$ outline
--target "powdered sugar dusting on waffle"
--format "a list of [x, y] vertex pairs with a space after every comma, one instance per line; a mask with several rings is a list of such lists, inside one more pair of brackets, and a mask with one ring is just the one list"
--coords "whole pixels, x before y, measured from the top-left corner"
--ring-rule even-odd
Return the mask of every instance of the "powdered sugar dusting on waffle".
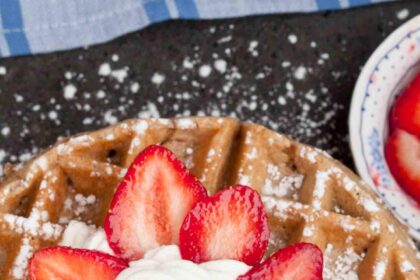
[[301, 188], [303, 181], [304, 176], [300, 174], [289, 176], [284, 176], [280, 171], [279, 167], [275, 165], [269, 163], [267, 166], [267, 173], [268, 175], [264, 182], [262, 190], [262, 195], [272, 196], [276, 197], [281, 198], [292, 196], [294, 200], [297, 200], [298, 198], [297, 190]]
[[251, 180], [249, 176], [245, 175], [242, 173], [240, 173], [239, 177], [238, 184], [245, 185], [249, 185], [251, 184]]
[[350, 179], [346, 176], [344, 176], [343, 181], [344, 187], [346, 191], [351, 191], [356, 188], [357, 188], [357, 184], [352, 180]]
[[187, 118], [181, 118], [174, 121], [176, 122], [176, 126], [181, 129], [191, 129], [196, 127], [196, 124], [191, 119]]
[[[296, 210], [309, 209], [309, 206], [298, 202], [296, 202], [285, 200], [278, 199], [271, 196], [262, 195], [262, 200], [264, 204], [266, 212], [282, 220], [286, 220], [288, 217], [288, 213], [293, 211]], [[303, 216], [307, 221], [308, 217], [307, 216], [303, 214]]]
[[42, 157], [42, 156], [38, 158], [35, 162], [43, 171], [47, 171], [48, 165], [48, 159], [46, 157]]
[[[7, 224], [8, 228], [7, 229], [15, 232], [18, 234], [31, 235], [29, 236], [40, 237], [47, 239], [53, 238], [55, 239], [59, 237], [62, 231], [62, 227], [59, 225], [53, 224], [47, 221], [46, 221], [48, 217], [44, 215], [35, 209], [34, 208], [31, 215], [27, 218], [10, 214], [5, 214], [4, 219]], [[6, 230], [5, 226], [3, 223], [3, 230]]]
[[380, 209], [376, 203], [370, 198], [366, 197], [361, 197], [360, 200], [360, 202], [365, 209], [366, 210], [370, 212], [376, 212], [380, 210]]
[[379, 233], [380, 229], [381, 229], [381, 225], [379, 221], [375, 220], [373, 220], [370, 224], [370, 229], [375, 232], [378, 233]]
[[316, 181], [313, 194], [314, 198], [312, 204], [315, 209], [321, 209], [321, 202], [325, 194], [326, 189], [328, 180], [330, 180], [330, 176], [334, 174], [338, 174], [342, 172], [337, 168], [334, 167], [325, 171], [317, 171], [316, 174]]
[[324, 264], [323, 275], [324, 279], [345, 280], [358, 280], [359, 278], [357, 274], [355, 269], [362, 259], [363, 259], [364, 255], [360, 255], [355, 252], [352, 248], [345, 249], [343, 253], [337, 254], [334, 250], [334, 246], [328, 243], [324, 252]]
[[[76, 216], [77, 217], [78, 217], [82, 214], [87, 212], [90, 208], [88, 207], [96, 203], [96, 197], [92, 194], [84, 196], [83, 194], [78, 193], [66, 199], [64, 203], [64, 210], [71, 214]], [[64, 217], [60, 217], [60, 223], [65, 223], [69, 221], [70, 217], [62, 216]]]
[[380, 280], [384, 279], [385, 274], [386, 270], [386, 265], [385, 261], [381, 261], [377, 263], [376, 263], [374, 267], [374, 274], [375, 280]]
[[15, 279], [26, 279], [28, 261], [34, 252], [34, 250], [30, 242], [34, 237], [39, 237], [45, 240], [57, 240], [60, 236], [63, 230], [61, 226], [47, 221], [48, 217], [45, 212], [39, 212], [36, 208], [32, 210], [31, 215], [27, 218], [10, 214], [5, 214], [4, 219], [5, 223], [2, 226], [2, 230], [9, 230], [23, 236], [18, 254], [14, 261], [11, 271], [12, 275]]
[[308, 226], [305, 226], [303, 231], [303, 235], [304, 237], [308, 237], [313, 236], [314, 232], [314, 226], [312, 225]]
[[147, 121], [141, 120], [139, 120], [134, 126], [134, 128], [133, 126], [135, 132], [139, 135], [144, 135], [144, 134], [148, 128], [148, 124]]
[[22, 241], [22, 245], [12, 267], [12, 276], [16, 279], [23, 279], [26, 277], [27, 273], [27, 269], [29, 258], [28, 256], [32, 256], [33, 252], [33, 248], [30, 244], [28, 238], [23, 238]]
[[400, 268], [402, 272], [407, 272], [414, 271], [415, 267], [414, 266], [410, 261], [406, 260], [402, 262], [401, 267], [402, 268]]
[[59, 144], [57, 147], [57, 152], [59, 155], [70, 154], [73, 150], [70, 145], [66, 144]]
[[301, 158], [306, 159], [312, 163], [316, 163], [316, 158], [317, 160], [318, 153], [315, 149], [311, 149], [308, 147], [302, 147], [300, 150], [300, 154], [299, 154]]
[[70, 138], [69, 142], [70, 144], [79, 145], [87, 145], [92, 144], [95, 140], [95, 139], [88, 135], [82, 135], [71, 138]]

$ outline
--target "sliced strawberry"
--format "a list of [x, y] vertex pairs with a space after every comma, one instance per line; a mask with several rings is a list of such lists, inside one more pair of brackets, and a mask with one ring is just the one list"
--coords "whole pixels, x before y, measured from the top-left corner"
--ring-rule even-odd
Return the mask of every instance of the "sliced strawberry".
[[180, 227], [188, 211], [201, 199], [208, 196], [206, 190], [203, 186], [186, 168], [181, 161], [177, 159], [171, 151], [161, 146], [154, 145], [148, 147], [138, 155], [128, 170], [124, 179], [118, 187], [111, 203], [110, 209], [105, 221], [104, 227], [108, 242], [115, 253], [128, 259], [135, 260], [143, 257], [144, 253], [161, 245], [178, 244]]
[[74, 249], [67, 247], [50, 247], [41, 250], [34, 254], [29, 263], [29, 276], [31, 280], [42, 280], [59, 279], [63, 280], [92, 279], [111, 280], [115, 279], [120, 272], [128, 266], [128, 263], [124, 260], [101, 252], [82, 249]]
[[256, 191], [248, 187], [238, 185], [229, 189], [221, 191], [212, 197], [208, 197], [198, 202], [185, 218], [180, 231], [180, 240], [179, 245], [182, 257], [185, 259], [199, 263], [211, 260], [226, 259], [232, 259], [242, 261], [250, 265], [258, 264], [265, 252], [268, 244], [269, 232], [267, 218], [260, 196]]
[[420, 136], [420, 75], [418, 75], [408, 86], [396, 100], [393, 108], [391, 114], [391, 127], [394, 129], [402, 129], [414, 135]]
[[322, 280], [323, 262], [323, 255], [320, 249], [315, 245], [308, 243], [299, 243], [292, 245], [278, 251], [261, 264], [254, 267], [245, 274], [237, 278], [237, 280]]
[[409, 194], [420, 204], [420, 139], [402, 130], [397, 130], [388, 138], [385, 149], [385, 156], [391, 172], [401, 188], [405, 190]]

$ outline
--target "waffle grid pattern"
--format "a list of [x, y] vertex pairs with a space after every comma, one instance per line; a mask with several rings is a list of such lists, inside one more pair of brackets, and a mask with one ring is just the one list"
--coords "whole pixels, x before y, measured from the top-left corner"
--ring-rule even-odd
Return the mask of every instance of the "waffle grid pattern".
[[252, 186], [261, 193], [269, 218], [271, 237], [267, 255], [288, 244], [300, 241], [316, 243], [325, 253], [324, 279], [420, 279], [420, 256], [408, 236], [406, 228], [401, 225], [381, 203], [377, 197], [352, 172], [324, 153], [315, 149], [298, 143], [265, 128], [251, 123], [241, 123], [235, 119], [203, 117], [196, 118], [142, 120], [129, 120], [101, 130], [76, 136], [62, 141], [24, 165], [10, 170], [0, 185], [0, 279], [27, 279], [26, 270], [29, 258], [37, 249], [58, 243], [69, 220], [78, 220], [101, 227], [116, 186], [124, 175], [126, 169], [138, 153], [150, 144], [161, 144], [172, 150], [203, 183], [211, 194], [221, 188], [238, 183]]

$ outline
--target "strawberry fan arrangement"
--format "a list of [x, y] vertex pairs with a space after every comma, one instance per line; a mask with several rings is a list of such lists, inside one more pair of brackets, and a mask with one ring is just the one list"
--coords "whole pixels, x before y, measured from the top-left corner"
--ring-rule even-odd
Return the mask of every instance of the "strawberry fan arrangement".
[[128, 267], [130, 261], [141, 259], [147, 251], [163, 245], [178, 244], [183, 259], [198, 263], [214, 260], [229, 259], [240, 261], [253, 267], [246, 273], [237, 278], [241, 280], [252, 279], [278, 279], [311, 280], [322, 279], [323, 256], [319, 248], [312, 244], [304, 243], [295, 244], [280, 250], [261, 263], [268, 245], [269, 235], [268, 221], [260, 195], [250, 187], [237, 185], [221, 191], [209, 197], [205, 188], [169, 150], [161, 146], [153, 145], [142, 151], [133, 162], [116, 191], [104, 224], [104, 228], [108, 242], [116, 256], [109, 255], [98, 251], [55, 246], [40, 250], [32, 257], [29, 267], [29, 275], [31, 279], [115, 279], [121, 271]]

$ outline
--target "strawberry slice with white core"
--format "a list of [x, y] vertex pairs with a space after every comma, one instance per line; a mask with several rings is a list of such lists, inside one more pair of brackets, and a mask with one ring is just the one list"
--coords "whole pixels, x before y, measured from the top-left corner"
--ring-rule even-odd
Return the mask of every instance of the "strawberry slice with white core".
[[50, 247], [41, 250], [34, 254], [29, 263], [29, 276], [31, 280], [49, 280], [53, 279], [70, 280], [79, 280], [86, 279], [93, 280], [97, 279], [104, 280], [114, 280], [121, 271], [128, 267], [128, 263], [124, 260], [101, 252], [82, 249], [74, 249], [67, 247]]
[[170, 150], [161, 146], [155, 145], [148, 147], [139, 154], [129, 168], [125, 177], [118, 187], [111, 203], [110, 209], [107, 215], [104, 226], [108, 242], [116, 254], [131, 260], [136, 260], [143, 257], [144, 253], [161, 245], [178, 244], [180, 227], [188, 211], [201, 199], [208, 196], [206, 190], [203, 186], [174, 155]]
[[299, 243], [287, 247], [278, 251], [261, 264], [254, 267], [245, 274], [237, 278], [237, 280], [322, 280], [323, 262], [323, 256], [321, 250], [315, 245], [308, 243]]
[[395, 179], [401, 187], [419, 203], [420, 203], [420, 139], [417, 137], [409, 133], [402, 130], [395, 130], [391, 136], [388, 139], [385, 149], [385, 155], [389, 168]]
[[212, 260], [227, 259], [231, 259], [241, 261], [249, 265], [254, 265], [259, 263], [265, 252], [268, 244], [269, 232], [267, 218], [260, 195], [254, 190], [249, 187], [237, 185], [229, 189], [222, 191], [213, 196], [205, 198], [198, 202], [185, 218], [180, 231], [180, 240], [179, 245], [181, 254], [183, 258], [198, 263]]

